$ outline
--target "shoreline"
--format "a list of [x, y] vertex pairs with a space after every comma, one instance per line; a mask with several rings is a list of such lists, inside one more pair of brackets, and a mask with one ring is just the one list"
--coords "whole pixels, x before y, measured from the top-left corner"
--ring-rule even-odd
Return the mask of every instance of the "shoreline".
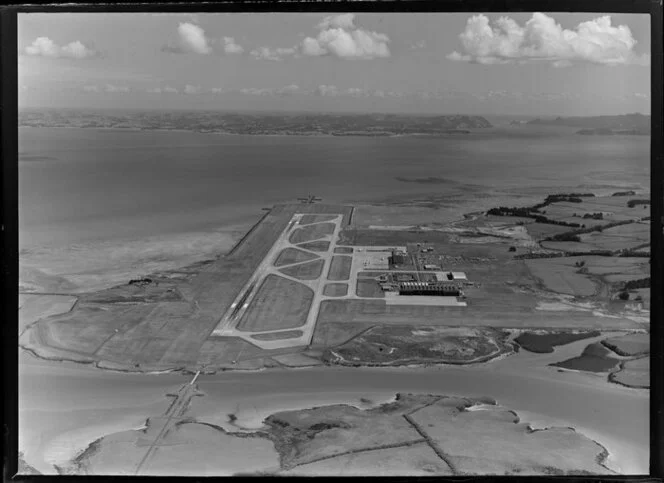
[[481, 128], [473, 128], [473, 130], [455, 130], [443, 131], [435, 133], [409, 133], [405, 134], [389, 133], [384, 134], [380, 133], [376, 134], [368, 133], [341, 133], [337, 134], [329, 133], [322, 133], [315, 131], [308, 132], [264, 133], [244, 133], [220, 131], [210, 131], [190, 129], [175, 128], [171, 129], [165, 128], [116, 127], [90, 126], [42, 126], [20, 125], [17, 128], [40, 129], [84, 129], [129, 132], [184, 132], [202, 134], [230, 136], [260, 136], [283, 137], [289, 136], [304, 137], [360, 137], [383, 138], [404, 138], [402, 137], [415, 138], [421, 137], [428, 138], [432, 138], [455, 135], [463, 135], [465, 136], [479, 132], [482, 133]]
[[[271, 449], [280, 460], [280, 468], [273, 474], [277, 475], [291, 468], [284, 460], [285, 450], [287, 450], [277, 428], [266, 422], [268, 418], [283, 412], [313, 411], [337, 408], [341, 406], [354, 408], [364, 412], [373, 412], [372, 416], [380, 418], [381, 408], [393, 405], [406, 396], [439, 396], [444, 398], [457, 397], [474, 401], [465, 411], [473, 411], [497, 409], [505, 410], [513, 414], [516, 419], [513, 424], [526, 424], [526, 434], [549, 430], [569, 429], [596, 444], [600, 450], [596, 457], [596, 463], [614, 473], [622, 474], [611, 465], [611, 453], [605, 444], [585, 433], [582, 429], [572, 426], [559, 424], [538, 428], [536, 422], [527, 420], [528, 415], [503, 406], [499, 401], [489, 397], [477, 398], [460, 395], [453, 395], [433, 393], [414, 393], [398, 391], [388, 398], [366, 404], [358, 404], [347, 400], [341, 403], [337, 398], [323, 401], [316, 405], [309, 404], [299, 408], [271, 407], [268, 414], [256, 415], [253, 419], [245, 421], [245, 425], [240, 425], [237, 418], [231, 420], [230, 425], [240, 431], [234, 431], [228, 428], [229, 424], [221, 425], [194, 417], [186, 424], [201, 424], [220, 431], [226, 436], [237, 438], [260, 438], [269, 440], [274, 445]], [[121, 433], [145, 433], [149, 425], [150, 416], [142, 426], [111, 432], [95, 439], [78, 450], [65, 461], [52, 462], [53, 467], [61, 474], [78, 474], [85, 464], [87, 459], [103, 447], [104, 438]], [[354, 449], [324, 457], [324, 459], [342, 457], [347, 454], [352, 454], [370, 450], [370, 449]], [[248, 467], [243, 473], [250, 474], [257, 469]], [[309, 465], [311, 462], [300, 463]]]
[[[520, 414], [525, 411], [535, 414], [552, 414], [542, 417], [546, 420], [564, 420], [563, 426], [573, 427], [585, 435], [599, 441], [613, 455], [617, 444], [627, 445], [609, 434], [597, 437], [603, 427], [578, 415], [571, 419], [564, 416], [567, 410], [550, 413], [545, 403], [536, 400], [529, 402], [518, 396], [506, 401], [507, 396], [488, 387], [482, 391], [463, 389], [473, 383], [450, 387], [445, 381], [455, 379], [464, 374], [472, 380], [485, 377], [508, 376], [508, 380], [518, 377], [522, 367], [536, 368], [547, 362], [553, 355], [521, 354], [521, 358], [509, 357], [488, 367], [479, 364], [472, 367], [433, 367], [412, 369], [404, 367], [382, 368], [348, 368], [320, 367], [297, 372], [283, 368], [266, 371], [232, 371], [210, 375], [201, 376], [197, 383], [206, 396], [197, 399], [190, 411], [192, 417], [202, 422], [208, 422], [232, 431], [234, 426], [241, 430], [259, 429], [265, 417], [276, 412], [311, 408], [342, 403], [363, 408], [373, 407], [392, 400], [396, 392], [426, 393], [435, 392], [472, 397], [484, 394], [491, 397]], [[523, 374], [525, 384], [533, 377], [543, 378], [542, 383], [551, 378], [553, 383], [571, 384], [570, 389], [576, 388], [597, 395], [597, 390], [609, 397], [627, 401], [647, 398], [648, 391], [623, 387], [583, 374], [557, 374], [545, 366]], [[260, 398], [252, 391], [272, 391], [259, 381], [284, 379], [284, 381], [295, 381], [304, 378], [304, 382], [296, 382], [297, 388], [292, 392], [277, 392], [269, 399]], [[236, 382], [256, 388], [245, 394], [237, 395], [227, 399], [225, 387]], [[178, 372], [154, 377], [167, 377], [164, 388], [185, 383], [184, 374]], [[322, 381], [323, 392], [305, 390], [307, 379]], [[324, 381], [347, 380], [349, 384], [339, 381], [340, 388], [329, 387]], [[423, 371], [425, 379], [412, 385], [409, 380]], [[379, 378], [378, 384], [365, 386], [362, 380], [373, 380]], [[537, 426], [537, 420], [524, 413], [523, 418]], [[229, 426], [228, 414], [235, 414], [235, 425]], [[570, 355], [557, 352], [556, 359], [562, 359]], [[96, 368], [88, 366], [86, 373], [90, 374]], [[138, 381], [148, 374], [135, 375]], [[630, 465], [629, 461], [624, 462], [617, 456], [622, 465]], [[584, 425], [597, 430], [582, 429]]]

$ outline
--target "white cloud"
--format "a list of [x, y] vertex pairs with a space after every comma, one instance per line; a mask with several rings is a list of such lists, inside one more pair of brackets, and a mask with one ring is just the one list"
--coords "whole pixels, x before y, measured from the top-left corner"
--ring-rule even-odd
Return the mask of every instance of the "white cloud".
[[213, 93], [217, 94], [227, 92], [225, 91], [227, 90], [222, 87], [215, 87], [210, 90]]
[[200, 92], [200, 87], [188, 84], [186, 86], [185, 84], [184, 93], [187, 94], [196, 94]]
[[304, 55], [311, 56], [333, 55], [345, 59], [362, 59], [385, 58], [390, 56], [390, 51], [388, 47], [389, 39], [387, 35], [358, 28], [354, 23], [354, 13], [326, 17], [318, 26], [319, 32], [315, 38], [306, 37], [299, 46]]
[[199, 26], [189, 22], [181, 22], [178, 27], [178, 40], [177, 45], [167, 45], [162, 47], [162, 51], [173, 53], [185, 53], [208, 54], [212, 52], [209, 42], [203, 29]]
[[177, 88], [169, 87], [171, 86], [167, 86], [162, 89], [162, 92], [167, 93], [179, 93], [179, 91]]
[[162, 89], [159, 87], [153, 87], [155, 88], [150, 88], [146, 89], [146, 92], [151, 93], [161, 94], [162, 93]]
[[227, 54], [240, 54], [244, 52], [244, 48], [236, 42], [234, 37], [224, 37], [220, 39], [211, 39], [206, 36], [204, 29], [192, 22], [184, 22], [179, 24], [178, 29], [178, 40], [175, 45], [169, 44], [162, 47], [162, 51], [172, 53], [192, 53], [204, 55], [210, 54], [214, 51], [222, 51]]
[[37, 37], [30, 46], [25, 47], [25, 54], [32, 56], [38, 56], [54, 58], [63, 58], [82, 59], [99, 56], [99, 52], [91, 48], [85, 46], [84, 44], [77, 40], [61, 47], [47, 37]]
[[199, 26], [191, 23], [186, 22], [180, 24], [178, 28], [178, 32], [182, 46], [192, 52], [200, 54], [207, 54], [211, 52], [211, 48], [209, 46], [203, 29]]
[[415, 43], [411, 45], [411, 49], [413, 50], [424, 49], [426, 46], [427, 45], [425, 41], [423, 40], [420, 41]]
[[232, 37], [223, 37], [224, 47], [224, 52], [228, 54], [240, 54], [244, 52], [244, 48], [235, 42], [235, 39]]
[[87, 92], [99, 92], [99, 88], [95, 85], [85, 85], [84, 87], [83, 85], [83, 90]]
[[636, 41], [627, 25], [612, 26], [610, 15], [580, 23], [572, 30], [562, 28], [552, 17], [537, 12], [522, 26], [509, 17], [500, 17], [491, 25], [487, 16], [481, 14], [470, 17], [463, 32], [459, 35], [463, 48], [463, 54], [455, 51], [446, 57], [451, 60], [486, 64], [525, 63], [537, 61], [548, 61], [555, 67], [567, 67], [576, 62], [587, 62], [606, 65], [633, 64], [649, 65], [650, 55], [637, 55], [634, 51]]
[[110, 84], [106, 84], [104, 88], [105, 91], [111, 93], [125, 93], [129, 92], [129, 88], [125, 86], [117, 86]]

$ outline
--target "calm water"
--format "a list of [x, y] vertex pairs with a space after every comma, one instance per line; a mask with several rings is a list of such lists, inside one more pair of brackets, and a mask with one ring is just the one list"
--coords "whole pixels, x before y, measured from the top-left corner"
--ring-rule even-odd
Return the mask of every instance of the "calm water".
[[[233, 136], [197, 133], [45, 128], [21, 128], [19, 135], [19, 215], [21, 247], [48, 246], [199, 230], [238, 222], [261, 212], [259, 208], [312, 193], [323, 197], [326, 202], [381, 201], [407, 193], [458, 195], [477, 193], [487, 194], [510, 190], [544, 192], [574, 187], [604, 188], [623, 187], [647, 189], [649, 181], [649, 137], [612, 137], [565, 135], [554, 129], [546, 135], [514, 135], [522, 131], [452, 136], [438, 139], [408, 138], [258, 136]], [[396, 177], [416, 178], [439, 177], [450, 182], [438, 185], [400, 182]]]

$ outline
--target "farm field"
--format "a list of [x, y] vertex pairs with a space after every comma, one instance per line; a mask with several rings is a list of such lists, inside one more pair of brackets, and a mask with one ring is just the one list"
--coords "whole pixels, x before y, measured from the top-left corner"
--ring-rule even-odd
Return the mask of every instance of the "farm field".
[[323, 295], [326, 296], [335, 297], [339, 297], [347, 295], [348, 289], [348, 284], [342, 283], [329, 283], [324, 286]]
[[306, 225], [302, 228], [296, 229], [291, 235], [289, 239], [290, 243], [296, 244], [316, 240], [332, 234], [336, 226], [332, 223], [319, 223], [312, 225]]
[[288, 247], [282, 250], [273, 264], [278, 267], [306, 261], [316, 260], [317, 256], [307, 252], [293, 248]]
[[349, 247], [337, 247], [334, 249], [334, 253], [341, 254], [352, 254], [353, 252], [353, 248]]
[[313, 261], [285, 267], [280, 269], [280, 272], [286, 275], [302, 280], [314, 280], [320, 277], [324, 263], [323, 259], [318, 259]]
[[340, 255], [334, 255], [331, 263], [327, 279], [333, 281], [344, 281], [349, 279], [352, 262], [352, 257], [348, 256]]
[[602, 341], [603, 344], [621, 356], [638, 356], [650, 353], [650, 334], [638, 333], [613, 338], [609, 338]]
[[532, 222], [525, 225], [527, 231], [530, 236], [537, 240], [543, 239], [548, 237], [569, 231], [571, 227], [567, 227], [558, 225], [539, 223], [538, 222], [532, 223]]
[[632, 360], [625, 361], [621, 363], [621, 369], [617, 372], [612, 373], [609, 377], [609, 380], [626, 386], [640, 388], [650, 388], [650, 357], [648, 356]]
[[[555, 427], [533, 432], [526, 423], [521, 423], [517, 414], [507, 409], [492, 405], [484, 405], [481, 410], [469, 410], [473, 403], [461, 398], [448, 398], [411, 413], [410, 418], [429, 435], [431, 439], [444, 453], [455, 471], [465, 474], [541, 474], [549, 474], [549, 468], [555, 468], [562, 474], [589, 472], [593, 474], [611, 474], [610, 470], [600, 464], [604, 450], [599, 444], [570, 428]], [[488, 459], [482, 455], [492, 455]]]
[[51, 316], [69, 312], [72, 308], [78, 299], [74, 296], [50, 295], [19, 295], [19, 332], [22, 332], [26, 326], [40, 319]]
[[548, 259], [536, 259], [526, 260], [526, 264], [531, 271], [533, 275], [539, 279], [547, 290], [558, 293], [579, 296], [590, 296], [594, 294], [597, 288], [595, 283], [582, 274], [576, 273], [574, 268], [566, 264], [556, 263], [558, 258], [552, 258]]
[[284, 475], [303, 476], [401, 476], [405, 474], [412, 476], [453, 475], [450, 470], [431, 448], [428, 444], [422, 442], [406, 446], [367, 451], [336, 457], [298, 466], [290, 470], [280, 473]]
[[[348, 405], [335, 405], [297, 411], [287, 411], [273, 414], [264, 421], [270, 427], [276, 441], [275, 446], [278, 450], [283, 447], [285, 451], [281, 452], [282, 465], [285, 469], [356, 450], [399, 443], [406, 441], [421, 441], [421, 436], [398, 412], [392, 413], [388, 412], [379, 418], [374, 417], [378, 410], [362, 410]], [[332, 431], [326, 430], [331, 427], [337, 429]], [[288, 437], [288, 445], [283, 444]]]
[[271, 330], [296, 328], [305, 324], [307, 315], [313, 298], [313, 291], [305, 285], [271, 274], [266, 277], [254, 299], [238, 324], [237, 329], [242, 331], [257, 332]]

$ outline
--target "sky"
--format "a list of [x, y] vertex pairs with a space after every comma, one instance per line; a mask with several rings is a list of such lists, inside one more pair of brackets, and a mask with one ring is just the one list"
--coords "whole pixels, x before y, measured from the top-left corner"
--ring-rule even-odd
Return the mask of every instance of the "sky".
[[67, 108], [212, 109], [231, 111], [334, 111], [541, 116], [548, 115], [575, 116], [650, 112], [650, 19], [648, 15], [580, 13], [357, 13], [226, 13], [182, 14], [148, 13], [19, 13], [18, 24], [19, 108], [46, 107]]

